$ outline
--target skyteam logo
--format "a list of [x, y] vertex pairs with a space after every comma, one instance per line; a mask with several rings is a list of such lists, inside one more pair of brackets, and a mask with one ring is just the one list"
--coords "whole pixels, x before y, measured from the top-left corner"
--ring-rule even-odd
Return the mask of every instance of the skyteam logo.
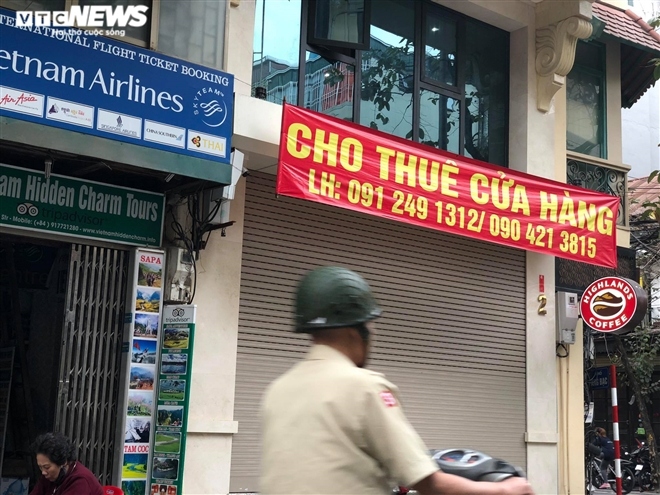
[[210, 127], [219, 127], [224, 123], [227, 117], [227, 107], [224, 98], [224, 93], [217, 89], [209, 87], [201, 90], [196, 93], [193, 102], [194, 115], [200, 116], [203, 123]]
[[114, 31], [114, 28], [143, 27], [148, 21], [147, 12], [150, 7], [143, 5], [115, 6], [88, 6], [72, 5], [69, 11], [17, 11], [16, 16], [16, 26], [29, 28], [36, 27], [59, 27], [94, 28], [112, 28], [104, 30], [94, 31], [97, 34], [123, 35], [124, 31]]

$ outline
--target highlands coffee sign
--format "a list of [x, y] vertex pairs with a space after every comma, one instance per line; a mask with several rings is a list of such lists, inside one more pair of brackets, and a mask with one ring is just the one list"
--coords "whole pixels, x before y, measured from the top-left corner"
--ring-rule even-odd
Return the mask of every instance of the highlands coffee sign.
[[582, 296], [580, 303], [580, 313], [585, 323], [590, 327], [599, 332], [621, 334], [629, 332], [643, 320], [648, 308], [648, 299], [646, 291], [638, 284], [632, 280], [619, 277], [605, 277], [597, 280], [587, 287]]

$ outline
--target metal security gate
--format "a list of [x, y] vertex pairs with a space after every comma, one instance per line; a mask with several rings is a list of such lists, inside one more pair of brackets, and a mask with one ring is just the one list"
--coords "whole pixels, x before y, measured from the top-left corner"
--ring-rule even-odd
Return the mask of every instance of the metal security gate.
[[252, 173], [247, 184], [241, 281], [235, 412], [239, 426], [233, 442], [230, 491], [235, 492], [258, 490], [260, 439], [258, 416], [261, 397], [267, 385], [306, 354], [308, 337], [292, 334], [292, 297], [296, 282], [307, 269], [324, 264], [337, 264], [358, 270], [370, 283], [385, 313], [376, 323], [377, 332], [369, 367], [382, 372], [401, 389], [405, 412], [429, 448], [458, 447], [476, 448], [525, 466], [525, 252], [309, 202], [275, 196], [274, 176]]
[[60, 362], [58, 400], [55, 428], [76, 442], [78, 457], [84, 465], [100, 478], [101, 484], [111, 484], [111, 478], [115, 445], [120, 362], [124, 316], [124, 305], [127, 280], [128, 252], [114, 249], [72, 244], [69, 270]]

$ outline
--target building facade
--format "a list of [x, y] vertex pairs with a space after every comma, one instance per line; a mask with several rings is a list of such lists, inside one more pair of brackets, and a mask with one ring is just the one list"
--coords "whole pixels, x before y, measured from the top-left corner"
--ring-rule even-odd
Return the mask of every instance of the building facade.
[[[578, 291], [601, 273], [590, 264], [564, 261], [551, 255], [493, 243], [275, 194], [283, 101], [383, 132], [381, 139], [400, 138], [508, 170], [619, 196], [621, 206], [615, 234], [619, 248], [629, 247], [626, 218], [626, 167], [622, 157], [621, 108], [638, 98], [650, 84], [643, 63], [660, 52], [660, 43], [619, 6], [582, 0], [568, 2], [551, 0], [506, 2], [382, 0], [380, 7], [357, 1], [347, 2], [336, 23], [312, 29], [312, 14], [328, 19], [320, 1], [314, 13], [305, 1], [247, 0], [183, 2], [153, 0], [146, 27], [127, 32], [120, 46], [157, 65], [167, 61], [191, 67], [192, 79], [212, 83], [223, 77], [233, 77], [231, 145], [221, 157], [209, 127], [185, 126], [185, 147], [167, 150], [23, 119], [6, 110], [1, 113], [3, 165], [155, 194], [165, 207], [164, 233], [159, 242], [120, 243], [2, 224], [3, 241], [27, 260], [35, 245], [53, 247], [45, 289], [24, 286], [31, 270], [19, 270], [17, 288], [33, 301], [50, 300], [48, 324], [67, 329], [68, 300], [79, 301], [78, 266], [94, 265], [93, 256], [109, 256], [117, 265], [107, 265], [107, 273], [120, 274], [113, 318], [90, 328], [83, 316], [78, 326], [83, 346], [63, 346], [65, 356], [33, 341], [26, 350], [40, 367], [29, 375], [52, 376], [52, 384], [37, 395], [53, 412], [39, 415], [38, 429], [58, 428], [76, 437], [84, 459], [104, 438], [84, 427], [91, 415], [79, 414], [81, 428], [60, 426], [57, 415], [90, 401], [63, 401], [59, 393], [72, 371], [83, 377], [97, 360], [90, 344], [100, 335], [116, 334], [110, 347], [128, 360], [125, 313], [138, 314], [125, 306], [136, 249], [148, 250], [172, 265], [180, 252], [195, 259], [193, 282], [177, 279], [176, 288], [192, 293], [171, 300], [195, 304], [197, 312], [181, 477], [183, 494], [257, 493], [260, 461], [259, 400], [267, 384], [306, 354], [307, 339], [291, 332], [292, 292], [302, 273], [321, 264], [340, 264], [358, 270], [370, 282], [384, 310], [370, 365], [400, 386], [407, 415], [430, 449], [457, 446], [479, 449], [523, 466], [537, 493], [576, 493], [583, 490], [583, 355], [581, 323], [574, 344], [558, 348], [555, 309], [556, 290]], [[109, 483], [127, 482], [130, 493], [153, 489], [151, 479], [132, 477], [136, 467], [119, 458], [99, 461], [96, 473]], [[120, 412], [126, 405], [121, 392], [131, 380], [121, 373], [124, 360], [114, 357], [114, 396], [105, 401]], [[115, 441], [104, 448], [116, 454], [127, 429], [122, 422], [107, 425]], [[42, 2], [33, 10], [69, 10], [80, 2]], [[3, 1], [7, 14], [28, 8], [23, 2]], [[46, 328], [43, 315], [36, 311], [29, 328]], [[57, 346], [61, 329], [40, 330]], [[100, 289], [88, 302], [95, 307], [108, 299]], [[14, 63], [11, 50], [3, 48], [4, 68]], [[171, 467], [163, 459], [155, 468], [151, 457], [146, 471]], [[639, 39], [627, 39], [623, 27], [638, 30]], [[168, 107], [176, 105], [176, 98], [154, 97]], [[172, 290], [172, 278], [164, 273], [163, 290]], [[8, 346], [19, 330], [6, 330]], [[631, 70], [643, 81], [622, 78]], [[22, 450], [16, 433], [11, 448]]]

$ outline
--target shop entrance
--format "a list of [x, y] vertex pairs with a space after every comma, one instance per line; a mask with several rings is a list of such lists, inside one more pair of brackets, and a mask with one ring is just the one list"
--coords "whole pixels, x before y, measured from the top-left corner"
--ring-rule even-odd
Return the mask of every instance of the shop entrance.
[[52, 242], [4, 235], [0, 247], [0, 302], [3, 309], [0, 321], [0, 440], [4, 440], [1, 473], [4, 478], [29, 479], [32, 487], [39, 475], [30, 450], [30, 444], [38, 434], [48, 431], [61, 431], [77, 444], [79, 460], [97, 475], [103, 484], [110, 484], [113, 466], [118, 394], [120, 389], [119, 376], [129, 252], [103, 247]]

